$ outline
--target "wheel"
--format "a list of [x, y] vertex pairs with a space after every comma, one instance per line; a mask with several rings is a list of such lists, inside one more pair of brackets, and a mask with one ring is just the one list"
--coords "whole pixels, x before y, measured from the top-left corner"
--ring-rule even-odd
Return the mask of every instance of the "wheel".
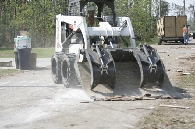
[[69, 67], [70, 65], [67, 57], [65, 53], [62, 57], [61, 70], [62, 82], [67, 89], [69, 86], [69, 78], [70, 80], [69, 75], [70, 77]]
[[180, 42], [183, 44], [184, 44], [184, 40], [183, 38]]
[[161, 45], [162, 43], [162, 39], [160, 38], [158, 38], [158, 45]]
[[73, 53], [66, 53], [68, 54], [63, 54], [62, 58], [61, 69], [62, 82], [66, 88], [80, 88], [77, 86], [81, 84], [80, 83], [77, 77], [75, 69], [74, 64], [76, 60], [76, 55]]
[[61, 68], [61, 55], [59, 55], [55, 53], [52, 55], [51, 62], [51, 70], [52, 78], [55, 84], [61, 84], [62, 83]]

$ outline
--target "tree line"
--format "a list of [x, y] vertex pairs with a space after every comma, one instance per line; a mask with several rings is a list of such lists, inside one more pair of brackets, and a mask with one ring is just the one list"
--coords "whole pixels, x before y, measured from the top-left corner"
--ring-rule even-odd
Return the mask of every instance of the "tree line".
[[[19, 31], [23, 30], [27, 30], [31, 36], [32, 47], [53, 47], [55, 40], [55, 16], [58, 14], [67, 14], [68, 4], [68, 0], [0, 0], [0, 46], [5, 47], [13, 47], [14, 42], [14, 38], [19, 35]], [[156, 32], [156, 21], [159, 15], [159, 6], [158, 0], [115, 0], [115, 9], [117, 16], [125, 16], [130, 17], [134, 30], [134, 32], [138, 40], [146, 42], [150, 41], [150, 39], [154, 37]], [[162, 0], [161, 4], [164, 5], [163, 11], [161, 11], [161, 16], [168, 14], [168, 5]]]

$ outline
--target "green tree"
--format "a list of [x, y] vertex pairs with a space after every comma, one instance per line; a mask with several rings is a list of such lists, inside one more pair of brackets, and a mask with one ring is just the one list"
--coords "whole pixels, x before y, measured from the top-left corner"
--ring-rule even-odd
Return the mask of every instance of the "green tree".
[[54, 39], [55, 41], [54, 34], [55, 28], [53, 28], [53, 27], [55, 23], [55, 16], [60, 13], [62, 14], [66, 14], [67, 12], [67, 0], [32, 0], [29, 1], [25, 0], [13, 0], [3, 1], [1, 0], [0, 3], [1, 3], [0, 8], [0, 44], [3, 46], [13, 46], [13, 39], [17, 36], [15, 35], [19, 35], [19, 31], [24, 30], [25, 30], [29, 31], [32, 41], [32, 46], [35, 47], [42, 47], [53, 46], [54, 44]]
[[151, 38], [155, 36], [156, 28], [156, 20], [154, 15], [152, 15], [152, 0], [141, 0], [143, 1], [137, 0], [117, 0], [116, 3], [116, 11], [119, 16], [125, 16], [130, 17], [134, 30], [134, 32], [138, 40], [145, 42], [149, 41], [150, 39]]
[[[0, 0], [0, 44], [3, 46], [12, 47], [14, 42], [13, 39], [18, 35], [20, 30], [27, 30], [30, 34], [32, 42], [32, 47], [41, 47], [54, 46], [55, 38], [54, 37], [55, 29], [54, 27], [55, 23], [55, 18], [57, 14], [67, 14], [68, 5], [67, 2], [69, 0], [28, 0], [30, 1], [24, 0]], [[159, 0], [115, 0], [115, 8], [117, 16], [125, 16], [130, 17], [134, 31], [134, 32], [137, 37], [137, 39], [143, 42], [148, 42], [151, 38], [155, 36], [156, 28], [156, 20], [158, 17], [158, 4]], [[166, 15], [168, 11], [167, 8], [166, 1], [164, 5], [162, 0], [162, 15]]]

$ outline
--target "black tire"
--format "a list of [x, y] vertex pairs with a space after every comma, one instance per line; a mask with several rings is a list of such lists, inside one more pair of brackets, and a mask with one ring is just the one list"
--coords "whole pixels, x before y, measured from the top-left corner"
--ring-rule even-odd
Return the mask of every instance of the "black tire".
[[162, 43], [162, 39], [160, 38], [158, 38], [158, 45], [161, 45]]
[[70, 74], [69, 76], [70, 72], [69, 73], [70, 68], [69, 70], [70, 65], [67, 57], [65, 53], [62, 57], [61, 70], [62, 83], [63, 83], [66, 88], [69, 88], [69, 81], [70, 77], [69, 79]]
[[69, 53], [67, 54], [63, 54], [62, 58], [61, 69], [62, 82], [66, 88], [81, 88], [79, 87], [77, 86], [81, 84], [78, 79], [77, 76], [75, 69], [75, 67], [76, 55], [73, 53]]
[[54, 53], [52, 56], [51, 61], [51, 70], [52, 78], [55, 84], [62, 84], [61, 68], [61, 55], [59, 54]]
[[180, 41], [183, 45], [184, 43], [184, 39]]

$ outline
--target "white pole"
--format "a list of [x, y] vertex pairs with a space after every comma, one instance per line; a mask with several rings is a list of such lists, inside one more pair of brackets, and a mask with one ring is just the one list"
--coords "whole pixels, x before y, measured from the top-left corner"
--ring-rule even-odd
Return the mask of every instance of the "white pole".
[[183, 14], [185, 17], [185, 0], [183, 0], [184, 6], [184, 14]]
[[159, 17], [161, 17], [161, 0], [159, 0]]

